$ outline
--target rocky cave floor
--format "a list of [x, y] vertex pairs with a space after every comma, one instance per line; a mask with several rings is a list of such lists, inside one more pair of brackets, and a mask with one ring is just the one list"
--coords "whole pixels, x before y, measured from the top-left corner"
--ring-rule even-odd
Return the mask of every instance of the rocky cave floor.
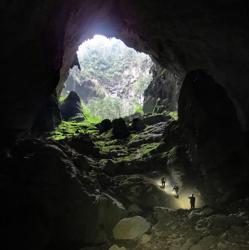
[[[147, 127], [141, 132], [133, 131], [126, 140], [118, 140], [113, 138], [111, 130], [101, 134], [93, 127], [89, 128], [76, 126], [86, 132], [70, 138], [55, 140], [51, 138], [32, 138], [20, 139], [15, 146], [5, 155], [6, 167], [1, 174], [2, 187], [7, 187], [3, 183], [9, 183], [7, 195], [3, 197], [7, 201], [5, 215], [12, 211], [15, 215], [13, 219], [5, 224], [5, 231], [22, 229], [21, 237], [26, 234], [26, 229], [32, 227], [32, 232], [30, 236], [35, 242], [29, 244], [40, 245], [39, 249], [47, 249], [55, 244], [56, 235], [65, 235], [66, 242], [84, 242], [81, 248], [75, 243], [75, 249], [87, 250], [102, 249], [121, 250], [130, 249], [139, 250], [188, 249], [192, 250], [221, 249], [228, 250], [249, 249], [249, 199], [244, 199], [224, 207], [214, 208], [200, 202], [195, 210], [190, 210], [187, 197], [191, 191], [197, 191], [192, 187], [186, 187], [179, 182], [179, 173], [169, 167], [172, 162], [179, 163], [174, 147], [169, 149], [163, 139], [165, 127], [172, 121], [163, 121], [152, 116], [145, 121]], [[142, 216], [150, 225], [145, 230], [142, 224], [132, 229], [129, 226], [114, 235], [113, 228], [123, 217]], [[180, 195], [177, 200], [172, 191], [172, 185], [177, 183], [180, 187]], [[16, 224], [23, 225], [22, 218], [24, 211], [28, 211], [30, 220], [25, 219], [25, 226], [16, 227]], [[166, 177], [166, 189], [161, 189], [159, 180], [162, 176]], [[15, 202], [8, 197], [17, 197]], [[134, 230], [133, 235], [129, 235], [129, 230]], [[198, 203], [201, 197], [197, 195]], [[17, 208], [19, 212], [14, 213]], [[24, 166], [21, 170], [19, 166]], [[53, 223], [43, 221], [53, 221]]]

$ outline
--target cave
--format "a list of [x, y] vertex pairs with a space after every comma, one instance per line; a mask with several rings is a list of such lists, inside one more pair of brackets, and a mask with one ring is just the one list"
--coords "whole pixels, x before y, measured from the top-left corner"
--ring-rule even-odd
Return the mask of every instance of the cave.
[[[244, 0], [191, 1], [169, 0], [148, 1], [144, 0], [103, 0], [7, 1], [1, 2], [2, 63], [3, 81], [0, 92], [2, 107], [2, 136], [0, 145], [1, 165], [0, 169], [1, 183], [1, 221], [2, 245], [4, 249], [49, 250], [67, 250], [192, 249], [249, 249], [249, 194], [248, 187], [249, 145], [248, 141], [249, 117], [248, 89], [249, 73], [249, 3]], [[88, 123], [83, 116], [76, 121], [62, 121], [62, 108], [58, 100], [71, 67], [80, 67], [76, 55], [79, 45], [91, 38], [96, 34], [120, 39], [129, 47], [149, 55], [154, 63], [153, 78], [145, 92], [143, 107], [145, 115]]]

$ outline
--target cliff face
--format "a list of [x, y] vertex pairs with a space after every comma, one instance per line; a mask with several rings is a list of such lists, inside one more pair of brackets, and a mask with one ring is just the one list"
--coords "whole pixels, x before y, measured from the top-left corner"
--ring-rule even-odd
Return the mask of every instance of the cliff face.
[[104, 115], [105, 111], [101, 116], [103, 118], [116, 118], [122, 116], [126, 116], [135, 113], [136, 109], [140, 108], [142, 105], [144, 97], [144, 91], [152, 80], [150, 69], [152, 67], [153, 63], [150, 57], [143, 53], [138, 53], [133, 49], [128, 47], [120, 40], [113, 38], [107, 39], [109, 38], [95, 34], [94, 38], [87, 41], [82, 44], [77, 52], [80, 65], [80, 69], [77, 67], [73, 67], [70, 71], [69, 76], [64, 84], [63, 94], [69, 91], [76, 91], [94, 115], [97, 115], [96, 109], [103, 109], [106, 102], [110, 105], [109, 99], [116, 103], [109, 112], [112, 113], [108, 116]]
[[169, 71], [163, 68], [159, 65], [155, 65], [152, 69], [153, 79], [148, 87], [144, 93], [144, 100], [143, 109], [145, 113], [157, 112], [168, 111], [177, 111], [179, 93], [182, 81], [182, 79], [177, 77], [176, 75]]

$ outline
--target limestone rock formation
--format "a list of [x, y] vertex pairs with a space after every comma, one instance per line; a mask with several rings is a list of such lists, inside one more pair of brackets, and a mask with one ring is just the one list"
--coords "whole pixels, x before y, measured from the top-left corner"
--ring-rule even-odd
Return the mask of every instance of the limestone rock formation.
[[144, 96], [143, 112], [148, 113], [153, 113], [151, 112], [160, 113], [164, 111], [176, 111], [178, 102], [179, 91], [181, 86], [182, 80], [181, 78], [177, 77], [177, 75], [172, 73], [158, 65], [154, 64], [152, 68], [153, 76], [153, 80], [145, 91]]
[[80, 98], [76, 92], [73, 91], [72, 90], [63, 102], [60, 107], [61, 111], [62, 119], [66, 121], [72, 120], [76, 121], [80, 121], [84, 120], [83, 112], [82, 111], [81, 102]]
[[[105, 94], [104, 91], [100, 91], [101, 87], [101, 85], [96, 86], [96, 82], [95, 84], [92, 80], [82, 80], [81, 82], [75, 81], [77, 80], [73, 78], [70, 74], [66, 82], [65, 83], [65, 87], [63, 90], [63, 94], [65, 94], [72, 91], [76, 92], [84, 102], [84, 103], [88, 103], [88, 101], [92, 98], [104, 98]], [[77, 72], [77, 76], [78, 75], [82, 74], [78, 71], [78, 69], [73, 70]]]

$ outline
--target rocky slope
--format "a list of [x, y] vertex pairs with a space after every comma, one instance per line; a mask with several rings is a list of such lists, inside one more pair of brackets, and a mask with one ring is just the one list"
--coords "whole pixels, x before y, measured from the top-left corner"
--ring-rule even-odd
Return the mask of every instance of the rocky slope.
[[[62, 126], [53, 135], [51, 139], [45, 138], [20, 138], [4, 155], [4, 168], [1, 168], [1, 198], [6, 201], [1, 207], [1, 229], [4, 240], [10, 250], [16, 247], [33, 250], [54, 249], [89, 250], [128, 249], [132, 250], [149, 249], [161, 250], [166, 249], [202, 249], [249, 249], [249, 228], [248, 199], [244, 199], [233, 204], [218, 207], [205, 205], [207, 192], [198, 191], [198, 184], [191, 177], [189, 170], [189, 159], [184, 148], [169, 137], [165, 138], [166, 132], [177, 124], [170, 116], [161, 114], [154, 116], [146, 116], [141, 118], [145, 127], [139, 131], [134, 130], [134, 125], [130, 130], [131, 134], [125, 139], [117, 139], [111, 130], [100, 133], [96, 127], [87, 125], [83, 122], [70, 122], [70, 130]], [[193, 192], [197, 195], [197, 209], [190, 211], [189, 206], [188, 195]], [[177, 184], [180, 188], [178, 199], [171, 187]], [[162, 176], [166, 176], [166, 187], [162, 189], [160, 181]], [[16, 241], [9, 241], [11, 236]]]

